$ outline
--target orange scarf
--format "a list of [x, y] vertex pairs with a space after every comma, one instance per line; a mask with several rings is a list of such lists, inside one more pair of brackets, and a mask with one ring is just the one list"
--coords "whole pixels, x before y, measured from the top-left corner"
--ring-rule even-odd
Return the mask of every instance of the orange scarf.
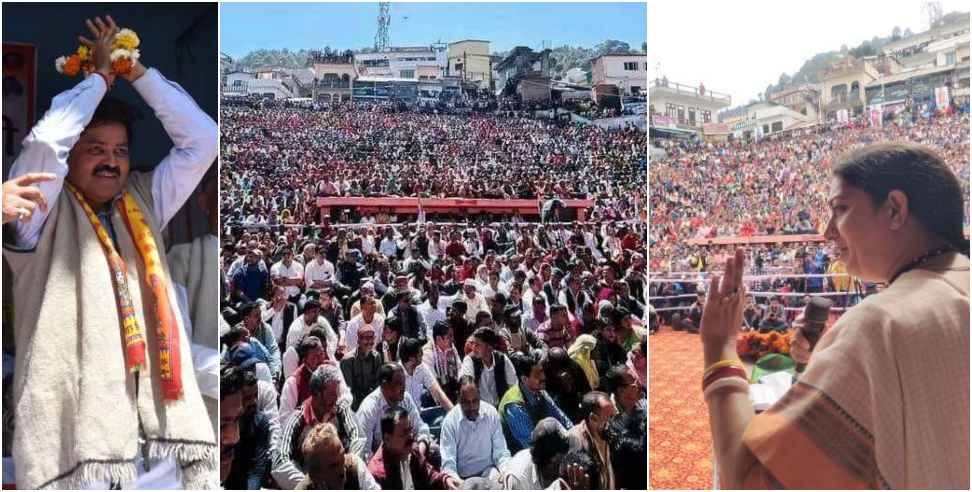
[[[168, 295], [168, 286], [156, 244], [142, 212], [130, 192], [124, 191], [122, 198], [121, 214], [139, 253], [146, 271], [147, 283], [152, 291], [156, 316], [159, 323], [156, 334], [159, 349], [159, 365], [163, 399], [168, 401], [181, 399], [183, 393], [182, 388], [179, 346], [179, 331]], [[145, 363], [146, 342], [135, 312], [127, 282], [127, 266], [116, 250], [105, 228], [81, 193], [69, 183], [64, 184], [82, 206], [103, 247], [111, 273], [124, 343], [126, 367], [131, 373], [143, 368]]]

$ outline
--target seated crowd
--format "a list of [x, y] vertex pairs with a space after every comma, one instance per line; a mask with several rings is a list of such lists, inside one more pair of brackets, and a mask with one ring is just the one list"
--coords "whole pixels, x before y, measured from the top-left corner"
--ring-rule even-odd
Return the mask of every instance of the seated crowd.
[[225, 105], [221, 108], [222, 212], [223, 223], [270, 224], [319, 223], [323, 220], [314, 204], [317, 197], [449, 197], [511, 199], [579, 198], [596, 200], [591, 216], [603, 220], [636, 219], [644, 208], [644, 186], [647, 170], [646, 131], [632, 127], [607, 131], [596, 126], [556, 122], [509, 111], [444, 114], [399, 109], [388, 105], [362, 107], [341, 104], [326, 108], [306, 108], [274, 103]]
[[[687, 240], [711, 237], [819, 233], [827, 218], [826, 196], [829, 185], [830, 165], [835, 158], [850, 148], [882, 141], [909, 141], [933, 146], [962, 179], [968, 197], [969, 167], [969, 115], [965, 113], [950, 113], [909, 121], [889, 122], [880, 128], [857, 125], [800, 130], [795, 134], [769, 136], [756, 143], [736, 140], [724, 143], [709, 143], [696, 140], [651, 139], [651, 146], [661, 151], [659, 157], [652, 156], [649, 182], [651, 271], [686, 271], [685, 263], [699, 253], [698, 248], [687, 244]], [[704, 266], [696, 262], [690, 266], [700, 271]]]
[[225, 489], [548, 489], [643, 489], [647, 488], [646, 315], [644, 225], [611, 224], [558, 227], [530, 226], [513, 227], [479, 226], [463, 239], [464, 227], [432, 224], [374, 230], [369, 227], [280, 227], [257, 232], [234, 228], [223, 233], [224, 304], [222, 308], [221, 439], [221, 481]]

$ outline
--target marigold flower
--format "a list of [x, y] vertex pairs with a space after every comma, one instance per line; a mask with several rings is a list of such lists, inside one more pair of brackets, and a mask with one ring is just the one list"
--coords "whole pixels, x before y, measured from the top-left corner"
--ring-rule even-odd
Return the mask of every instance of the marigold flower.
[[63, 66], [63, 73], [68, 76], [72, 77], [78, 75], [81, 69], [81, 58], [76, 54], [74, 54], [68, 57]]

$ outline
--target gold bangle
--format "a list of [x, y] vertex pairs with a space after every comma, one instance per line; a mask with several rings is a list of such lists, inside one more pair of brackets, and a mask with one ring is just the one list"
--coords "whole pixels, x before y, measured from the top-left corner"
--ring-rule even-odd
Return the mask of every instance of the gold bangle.
[[739, 359], [726, 359], [715, 362], [704, 370], [703, 375], [703, 379], [716, 370], [722, 367], [730, 366], [735, 365], [744, 369], [746, 368]]

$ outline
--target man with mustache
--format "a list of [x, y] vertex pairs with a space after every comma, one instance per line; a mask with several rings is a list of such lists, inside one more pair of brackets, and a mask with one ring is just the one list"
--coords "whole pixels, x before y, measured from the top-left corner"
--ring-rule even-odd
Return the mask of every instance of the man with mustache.
[[88, 20], [86, 24], [94, 40], [79, 38], [91, 53], [94, 71], [78, 84], [53, 99], [50, 109], [31, 131], [11, 169], [11, 177], [44, 171], [57, 175], [55, 180], [37, 184], [49, 207], [38, 209], [4, 233], [5, 256], [14, 274], [17, 355], [15, 365], [16, 430], [13, 439], [17, 486], [25, 489], [131, 486], [140, 474], [166, 466], [189, 489], [214, 489], [217, 484], [217, 443], [194, 374], [189, 342], [165, 258], [162, 230], [187, 199], [218, 154], [218, 127], [181, 87], [136, 61], [130, 73], [116, 77], [129, 83], [153, 109], [175, 146], [151, 172], [131, 172], [130, 163], [134, 115], [131, 107], [106, 95], [117, 80], [111, 69], [111, 46], [119, 29], [112, 18]]

